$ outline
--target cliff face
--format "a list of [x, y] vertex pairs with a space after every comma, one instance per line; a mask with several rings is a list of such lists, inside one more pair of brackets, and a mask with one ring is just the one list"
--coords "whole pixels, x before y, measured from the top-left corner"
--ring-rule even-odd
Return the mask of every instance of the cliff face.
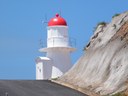
[[128, 76], [128, 12], [126, 12], [122, 14], [113, 18], [111, 22], [112, 23], [99, 25], [90, 40], [89, 44], [86, 46], [84, 55], [80, 57], [80, 58], [72, 68], [63, 76], [59, 79], [60, 81], [65, 82], [84, 89], [85, 88], [93, 91], [102, 95], [111, 94], [118, 92], [123, 91], [128, 88], [127, 82]]

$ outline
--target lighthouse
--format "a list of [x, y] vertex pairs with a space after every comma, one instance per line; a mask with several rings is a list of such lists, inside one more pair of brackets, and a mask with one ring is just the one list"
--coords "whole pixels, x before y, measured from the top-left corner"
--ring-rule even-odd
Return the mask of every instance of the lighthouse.
[[66, 72], [72, 67], [71, 58], [70, 56], [71, 52], [75, 51], [75, 48], [73, 48], [70, 46], [68, 32], [68, 26], [66, 20], [63, 18], [58, 14], [57, 13], [53, 19], [52, 17], [48, 23], [47, 30], [47, 46], [44, 48], [39, 49], [40, 52], [44, 52], [46, 53], [46, 57], [38, 57], [36, 60], [36, 78], [37, 80], [48, 79], [57, 78], [64, 74]]

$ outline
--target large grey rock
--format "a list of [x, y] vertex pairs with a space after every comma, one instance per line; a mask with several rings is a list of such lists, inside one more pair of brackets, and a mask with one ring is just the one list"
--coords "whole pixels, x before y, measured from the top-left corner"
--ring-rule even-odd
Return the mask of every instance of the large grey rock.
[[86, 49], [86, 51], [83, 56], [80, 57], [80, 58], [72, 68], [63, 76], [59, 79], [60, 81], [69, 83], [78, 87], [82, 88], [86, 88], [102, 95], [111, 94], [118, 92], [123, 91], [128, 87], [126, 81], [127, 83], [128, 75], [128, 12], [126, 12], [122, 14], [113, 18], [111, 22], [111, 23], [104, 25], [99, 25], [94, 33], [94, 35], [92, 36], [88, 45], [85, 49]]

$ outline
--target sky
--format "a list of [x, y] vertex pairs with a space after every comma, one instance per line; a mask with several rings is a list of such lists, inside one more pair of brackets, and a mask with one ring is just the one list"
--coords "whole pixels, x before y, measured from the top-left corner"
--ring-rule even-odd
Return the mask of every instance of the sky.
[[83, 51], [84, 46], [89, 42], [89, 40], [93, 33], [93, 31], [98, 22], [103, 22], [101, 21], [110, 22], [113, 15], [117, 13], [122, 13], [128, 10], [128, 0], [0, 0], [0, 79], [18, 79], [26, 80], [30, 79], [35, 80], [35, 76], [36, 72], [35, 68], [36, 64], [35, 63], [35, 59], [39, 56], [44, 56], [44, 54], [39, 52], [38, 50], [40, 49], [42, 45], [40, 45], [40, 40], [46, 44], [46, 38], [47, 32], [46, 27], [47, 29], [47, 24], [42, 22], [45, 21], [49, 21], [50, 18], [54, 17], [56, 13], [61, 13], [61, 16], [66, 19], [69, 29], [69, 37], [74, 39], [77, 43], [73, 46], [77, 48], [77, 50], [70, 56], [72, 56], [72, 60], [73, 64], [81, 57], [84, 52]]

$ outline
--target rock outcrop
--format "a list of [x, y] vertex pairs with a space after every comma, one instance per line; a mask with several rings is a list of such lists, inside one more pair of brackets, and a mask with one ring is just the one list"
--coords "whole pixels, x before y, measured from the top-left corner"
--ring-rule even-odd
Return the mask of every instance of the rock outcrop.
[[89, 43], [85, 49], [85, 51], [84, 55], [80, 57], [80, 58], [76, 63], [66, 74], [59, 78], [59, 81], [68, 83], [69, 84], [79, 87], [79, 88], [88, 89], [101, 95], [113, 94], [119, 92], [126, 90], [128, 87], [128, 41], [128, 12], [125, 12], [125, 13], [118, 15], [120, 16], [115, 16], [109, 24], [99, 24], [96, 29], [93, 36], [91, 38]]

